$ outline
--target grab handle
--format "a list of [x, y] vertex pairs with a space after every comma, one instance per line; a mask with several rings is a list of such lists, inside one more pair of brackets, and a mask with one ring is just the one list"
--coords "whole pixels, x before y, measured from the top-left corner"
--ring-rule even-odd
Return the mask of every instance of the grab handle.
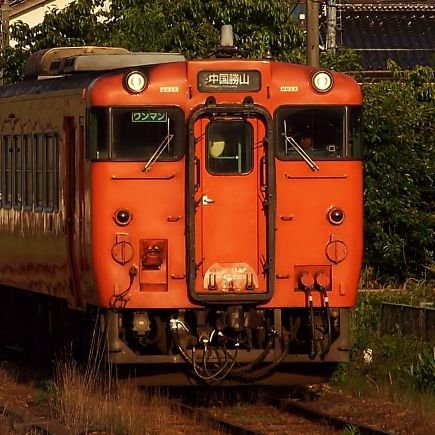
[[194, 183], [194, 190], [196, 193], [199, 189], [200, 185], [200, 175], [201, 177], [200, 169], [201, 169], [200, 165], [200, 161], [198, 157], [194, 157], [194, 172], [195, 176]]

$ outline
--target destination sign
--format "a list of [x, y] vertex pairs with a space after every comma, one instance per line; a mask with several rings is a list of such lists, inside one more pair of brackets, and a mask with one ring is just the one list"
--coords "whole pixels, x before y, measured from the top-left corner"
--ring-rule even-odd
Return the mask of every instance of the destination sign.
[[242, 71], [232, 70], [227, 70], [223, 71], [200, 71], [198, 75], [198, 89], [202, 92], [208, 92], [212, 91], [219, 92], [229, 92], [234, 91], [238, 92], [253, 91], [258, 91], [261, 87], [261, 76], [259, 71], [253, 70], [246, 70]]
[[132, 112], [132, 122], [136, 123], [138, 122], [142, 123], [147, 122], [166, 122], [167, 120], [167, 113], [165, 112], [151, 111], [136, 111]]

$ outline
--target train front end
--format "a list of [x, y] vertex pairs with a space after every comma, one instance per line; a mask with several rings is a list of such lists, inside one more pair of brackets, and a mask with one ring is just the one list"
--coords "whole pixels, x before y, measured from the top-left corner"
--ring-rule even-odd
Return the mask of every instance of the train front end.
[[295, 383], [319, 381], [335, 362], [348, 360], [350, 350], [348, 312], [355, 303], [362, 255], [362, 176], [359, 138], [361, 95], [358, 85], [349, 77], [304, 66], [265, 61], [217, 60], [164, 63], [109, 74], [96, 80], [88, 92], [88, 142], [91, 164], [91, 239], [93, 270], [112, 363], [144, 365], [150, 383]]

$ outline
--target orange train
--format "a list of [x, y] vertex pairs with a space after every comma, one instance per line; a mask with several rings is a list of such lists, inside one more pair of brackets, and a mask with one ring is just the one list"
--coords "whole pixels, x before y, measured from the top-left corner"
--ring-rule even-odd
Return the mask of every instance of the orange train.
[[110, 363], [142, 365], [149, 384], [220, 383], [286, 384], [324, 380], [337, 362], [349, 359], [349, 309], [355, 305], [362, 257], [362, 173], [360, 136], [362, 96], [359, 85], [348, 75], [303, 65], [225, 57], [187, 61], [178, 54], [130, 52], [114, 48], [84, 47], [51, 49], [33, 54], [26, 65], [26, 80], [0, 88], [1, 180], [0, 225], [0, 271], [3, 341], [12, 343], [20, 337], [31, 346], [42, 336], [44, 344], [85, 336], [82, 331], [96, 325], [103, 331]]

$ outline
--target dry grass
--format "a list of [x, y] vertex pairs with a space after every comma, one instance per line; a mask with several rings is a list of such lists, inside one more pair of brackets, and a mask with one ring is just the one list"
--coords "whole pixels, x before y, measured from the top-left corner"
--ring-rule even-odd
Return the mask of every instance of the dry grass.
[[[104, 350], [94, 351], [105, 347], [101, 345], [102, 341], [101, 335], [92, 346], [91, 358], [85, 368], [79, 367], [71, 357], [65, 357], [57, 362], [55, 368], [55, 379], [46, 381], [39, 388], [27, 383], [21, 384], [14, 377], [9, 367], [4, 367], [0, 360], [0, 404], [11, 405], [32, 412], [36, 409], [38, 413], [44, 414], [48, 420], [53, 420], [63, 424], [71, 435], [96, 432], [109, 435], [164, 434], [170, 435], [191, 433], [200, 434], [220, 434], [204, 424], [186, 417], [176, 410], [162, 391], [156, 390], [145, 392], [134, 383], [134, 379], [120, 382], [105, 363]], [[19, 430], [13, 425], [18, 422], [3, 412], [4, 408], [0, 407], [0, 435], [17, 435], [34, 433], [28, 429]]]
[[[105, 366], [103, 362], [105, 358], [102, 336], [94, 332], [94, 342], [91, 347], [91, 354], [87, 365], [85, 369], [78, 367], [72, 359], [68, 358], [57, 363], [56, 370], [56, 378], [52, 398], [52, 405], [57, 416], [68, 428], [72, 434], [80, 434], [95, 431], [102, 431], [114, 434], [140, 434], [151, 433], [161, 419], [161, 413], [157, 412], [158, 408], [154, 403], [130, 383], [118, 384], [110, 370], [110, 366]], [[150, 427], [150, 431], [143, 429]]]
[[[5, 414], [5, 410], [4, 407], [6, 404], [4, 400], [0, 390], [0, 407], [1, 405], [0, 414], [0, 435], [4, 435], [12, 433], [13, 427], [12, 423], [9, 420]], [[1, 390], [5, 390], [9, 388], [14, 383], [9, 374], [4, 369], [2, 365], [0, 365], [0, 382]]]
[[6, 389], [12, 385], [16, 385], [16, 380], [12, 378], [11, 374], [4, 368], [4, 364], [0, 362], [0, 388], [2, 389]]
[[57, 364], [57, 376], [52, 403], [55, 414], [67, 427], [71, 434], [91, 433], [96, 430], [100, 433], [137, 435], [152, 434], [181, 434], [190, 433], [203, 434], [217, 433], [199, 422], [192, 421], [172, 409], [166, 396], [160, 391], [145, 392], [141, 390], [131, 381], [117, 382], [112, 374], [99, 369], [98, 364], [89, 364], [86, 370], [81, 370], [69, 359], [68, 361]]
[[22, 385], [0, 364], [0, 435], [30, 435], [42, 432], [24, 426], [19, 428], [14, 425], [22, 421], [4, 411], [11, 405], [32, 412], [26, 401], [45, 410], [47, 420], [54, 420], [62, 423], [72, 435], [92, 433], [94, 431], [102, 434], [125, 435], [165, 434], [170, 435], [191, 433], [200, 434], [219, 434], [204, 424], [193, 421], [173, 409], [164, 393], [157, 390], [146, 392], [139, 389], [132, 380], [119, 383], [112, 374], [102, 369], [96, 361], [102, 360], [94, 359], [85, 369], [80, 368], [72, 359], [66, 359], [56, 365], [56, 382], [47, 382], [43, 391], [28, 385]]
[[54, 406], [58, 416], [73, 434], [86, 433], [98, 430], [113, 433], [143, 434], [146, 427], [154, 428], [162, 418], [155, 403], [151, 403], [138, 389], [128, 385], [115, 386], [109, 375], [105, 376], [95, 372], [79, 370], [73, 362], [65, 362], [58, 366], [58, 378], [56, 383], [54, 399]]

